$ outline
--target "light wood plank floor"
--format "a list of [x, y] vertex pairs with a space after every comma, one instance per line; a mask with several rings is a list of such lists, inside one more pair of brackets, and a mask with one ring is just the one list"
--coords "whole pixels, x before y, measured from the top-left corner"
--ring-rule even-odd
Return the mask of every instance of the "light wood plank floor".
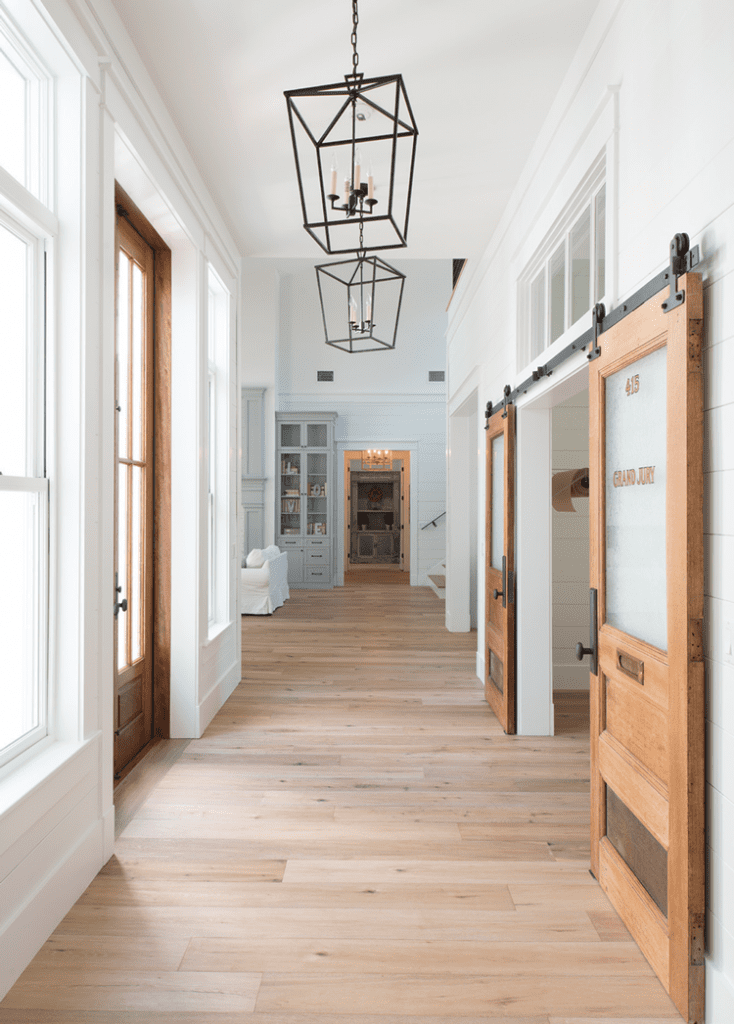
[[327, 592], [295, 591], [275, 616], [243, 618], [244, 680], [202, 738], [155, 760], [154, 789], [133, 781], [127, 787], [137, 811], [126, 815], [114, 856], [54, 933], [0, 1006], [1, 1024], [492, 1024], [660, 1024], [681, 1019], [588, 871], [588, 727], [583, 700], [570, 697], [559, 711], [563, 734], [554, 738], [505, 738], [485, 702], [474, 670], [476, 634], [449, 634], [443, 626], [444, 606], [429, 589], [361, 585]]

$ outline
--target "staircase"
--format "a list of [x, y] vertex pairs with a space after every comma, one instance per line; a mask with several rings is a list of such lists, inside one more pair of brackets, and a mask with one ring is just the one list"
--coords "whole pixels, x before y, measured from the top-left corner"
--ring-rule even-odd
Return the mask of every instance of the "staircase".
[[446, 574], [446, 565], [445, 559], [433, 566], [428, 574], [428, 579], [429, 585], [440, 599], [445, 600]]

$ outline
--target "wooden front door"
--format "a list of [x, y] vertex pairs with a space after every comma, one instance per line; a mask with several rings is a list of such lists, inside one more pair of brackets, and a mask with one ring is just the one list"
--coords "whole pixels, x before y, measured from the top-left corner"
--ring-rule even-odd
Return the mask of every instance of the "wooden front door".
[[486, 432], [486, 518], [485, 673], [485, 696], [507, 734], [516, 733], [515, 668], [515, 589], [514, 544], [515, 434], [515, 407], [511, 405], [490, 417]]
[[591, 868], [686, 1021], [702, 1022], [704, 994], [704, 676], [703, 653], [703, 478], [702, 293], [700, 275], [688, 274], [677, 282], [686, 300], [668, 313], [661, 308], [668, 294], [660, 293], [600, 336], [601, 356], [590, 363], [590, 581], [598, 619], [598, 663], [591, 673]]
[[152, 567], [153, 513], [153, 395], [154, 251], [124, 218], [118, 215], [116, 253], [117, 305], [116, 347], [116, 490], [115, 569], [118, 594], [115, 609], [115, 742], [114, 763], [116, 776], [142, 749], [153, 736], [153, 574]]

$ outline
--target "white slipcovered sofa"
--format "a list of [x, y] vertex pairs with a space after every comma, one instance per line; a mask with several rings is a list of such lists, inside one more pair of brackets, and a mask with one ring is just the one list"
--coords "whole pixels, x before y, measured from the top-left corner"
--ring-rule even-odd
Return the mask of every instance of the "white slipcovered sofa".
[[289, 598], [287, 554], [274, 545], [263, 549], [254, 549], [248, 554], [241, 572], [240, 593], [240, 604], [241, 614], [270, 614]]

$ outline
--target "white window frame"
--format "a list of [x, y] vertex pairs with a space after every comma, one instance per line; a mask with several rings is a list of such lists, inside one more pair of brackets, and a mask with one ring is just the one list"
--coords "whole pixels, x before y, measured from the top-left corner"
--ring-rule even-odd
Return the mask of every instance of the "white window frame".
[[229, 421], [230, 349], [230, 293], [211, 263], [207, 263], [207, 383], [206, 450], [207, 508], [207, 558], [208, 632], [210, 637], [230, 621], [229, 582], [229, 568], [230, 524], [229, 519], [230, 497], [230, 479], [229, 464], [230, 450]]
[[[528, 366], [542, 360], [542, 356], [557, 344], [561, 345], [580, 332], [580, 325], [591, 326], [590, 312], [596, 302], [609, 303], [612, 233], [609, 229], [609, 189], [607, 181], [606, 150], [603, 150], [594, 161], [518, 277], [518, 307], [517, 360], [518, 366]], [[575, 320], [571, 320], [572, 281], [571, 266], [571, 234], [578, 221], [590, 207], [590, 233], [591, 291], [589, 307]], [[561, 246], [564, 252], [564, 326], [559, 336], [551, 342], [551, 295], [550, 262]], [[596, 297], [596, 199], [603, 188], [605, 192], [605, 286], [603, 295]], [[539, 351], [533, 352], [532, 318], [533, 284], [543, 270], [545, 271], [544, 294], [544, 345]]]
[[58, 221], [48, 205], [52, 170], [49, 158], [53, 128], [51, 121], [53, 78], [31, 52], [9, 22], [0, 17], [0, 49], [26, 81], [26, 126], [24, 144], [24, 180], [15, 179], [5, 168], [0, 167], [0, 224], [27, 244], [27, 294], [26, 379], [27, 409], [25, 475], [0, 475], [0, 493], [14, 492], [38, 495], [29, 525], [32, 541], [32, 571], [35, 582], [31, 605], [33, 643], [31, 679], [26, 701], [34, 710], [35, 725], [0, 751], [0, 769], [10, 766], [19, 756], [46, 739], [50, 730], [49, 609], [50, 579], [50, 490], [46, 470], [47, 391], [46, 328], [51, 308], [47, 273], [53, 274], [52, 259], [47, 272], [47, 252], [51, 253], [58, 233]]

